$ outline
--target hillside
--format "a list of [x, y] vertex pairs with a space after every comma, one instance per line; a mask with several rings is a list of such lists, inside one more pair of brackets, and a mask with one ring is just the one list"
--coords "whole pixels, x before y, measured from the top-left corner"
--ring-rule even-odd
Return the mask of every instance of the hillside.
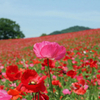
[[55, 31], [49, 34], [49, 35], [60, 34], [65, 33], [74, 32], [86, 30], [92, 29], [88, 27], [78, 26], [74, 26], [66, 29], [64, 29], [60, 31]]

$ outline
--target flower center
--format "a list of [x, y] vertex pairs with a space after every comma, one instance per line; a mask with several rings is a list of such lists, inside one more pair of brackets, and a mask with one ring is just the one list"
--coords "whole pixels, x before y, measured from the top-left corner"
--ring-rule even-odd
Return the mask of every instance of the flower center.
[[13, 72], [11, 72], [11, 74], [16, 74]]
[[32, 85], [36, 85], [38, 83], [35, 81], [29, 81], [29, 83], [27, 84]]

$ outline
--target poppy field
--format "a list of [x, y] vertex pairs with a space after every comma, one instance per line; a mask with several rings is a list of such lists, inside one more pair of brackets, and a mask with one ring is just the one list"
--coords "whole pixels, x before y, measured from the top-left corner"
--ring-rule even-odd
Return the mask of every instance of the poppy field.
[[19, 39], [0, 40], [0, 100], [100, 100], [100, 29], [90, 29], [92, 30], [87, 30], [83, 31], [68, 33], [56, 35], [51, 35], [33, 38]]

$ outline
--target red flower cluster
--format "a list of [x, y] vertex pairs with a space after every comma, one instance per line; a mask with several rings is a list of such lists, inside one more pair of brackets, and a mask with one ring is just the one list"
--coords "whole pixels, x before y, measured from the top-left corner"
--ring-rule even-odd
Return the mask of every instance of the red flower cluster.
[[[7, 77], [10, 81], [14, 81], [20, 79], [21, 79], [21, 83], [20, 83], [18, 87], [17, 85], [16, 92], [17, 91], [16, 94], [17, 92], [16, 96], [20, 97], [23, 97], [18, 93], [22, 93], [23, 96], [23, 92], [29, 93], [36, 92], [34, 93], [39, 92], [39, 99], [40, 100], [49, 100], [49, 97], [47, 95], [40, 93], [40, 91], [43, 92], [47, 92], [46, 89], [46, 87], [44, 85], [44, 81], [46, 78], [46, 76], [44, 76], [40, 77], [35, 70], [28, 69], [24, 71], [23, 75], [22, 72], [18, 70], [18, 66], [14, 65], [10, 65], [12, 66], [8, 66], [6, 72]], [[14, 96], [12, 98], [14, 100], [13, 98], [18, 98], [16, 97], [15, 96], [15, 95], [13, 95], [15, 92], [11, 92], [16, 90], [11, 90], [13, 91], [8, 92], [12, 95]], [[38, 98], [37, 94], [36, 97], [35, 95], [36, 100], [39, 100], [36, 98]]]
[[67, 72], [66, 75], [72, 77], [70, 78], [74, 78], [76, 75], [77, 74], [76, 71], [71, 70]]
[[8, 77], [10, 81], [15, 81], [20, 79], [21, 77], [21, 71], [18, 70], [18, 66], [14, 65], [10, 65], [12, 66], [8, 66], [6, 71], [7, 79]]
[[85, 94], [87, 89], [88, 89], [88, 85], [86, 85], [86, 83], [84, 79], [79, 80], [78, 82], [72, 83], [72, 87], [71, 87], [73, 92], [77, 94], [81, 95]]

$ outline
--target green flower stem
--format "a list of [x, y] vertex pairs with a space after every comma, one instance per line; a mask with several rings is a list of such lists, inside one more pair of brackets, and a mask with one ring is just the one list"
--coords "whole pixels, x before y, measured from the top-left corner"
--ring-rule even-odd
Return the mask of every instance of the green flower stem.
[[56, 97], [56, 100], [58, 100], [58, 99], [54, 93], [53, 92], [53, 91], [52, 78], [50, 73], [49, 60], [48, 58], [47, 61], [48, 66], [47, 66], [49, 73], [50, 78], [49, 78], [50, 90], [52, 91], [52, 95], [55, 99]]
[[60, 99], [61, 93], [59, 85], [58, 88], [58, 99]]
[[27, 68], [25, 63], [25, 59], [23, 59], [23, 61], [25, 68]]
[[52, 78], [50, 72], [49, 63], [49, 59], [47, 59], [48, 69], [50, 78], [49, 85], [50, 83], [50, 88], [53, 94], [53, 89], [52, 82]]
[[[32, 95], [34, 99], [34, 93], [32, 91]], [[36, 93], [35, 95], [35, 100], [36, 100]]]

